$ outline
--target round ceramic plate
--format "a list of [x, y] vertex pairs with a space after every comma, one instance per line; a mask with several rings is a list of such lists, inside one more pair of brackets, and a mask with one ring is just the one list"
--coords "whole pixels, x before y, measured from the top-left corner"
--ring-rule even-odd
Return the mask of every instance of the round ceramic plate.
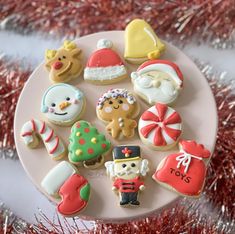
[[[83, 168], [79, 168], [79, 172], [89, 180], [92, 189], [90, 200], [87, 207], [80, 215], [82, 218], [91, 219], [99, 219], [107, 221], [119, 221], [147, 216], [172, 202], [179, 197], [177, 194], [162, 187], [151, 179], [151, 177], [160, 161], [166, 156], [177, 150], [176, 148], [170, 151], [164, 152], [154, 151], [143, 145], [136, 130], [135, 137], [129, 140], [117, 141], [112, 139], [105, 130], [105, 126], [96, 116], [96, 103], [99, 97], [110, 88], [126, 88], [132, 92], [133, 89], [130, 78], [113, 85], [101, 86], [97, 86], [84, 82], [82, 74], [78, 79], [70, 84], [77, 86], [84, 92], [87, 100], [87, 107], [83, 119], [90, 122], [97, 127], [100, 132], [104, 133], [114, 146], [122, 144], [141, 145], [142, 157], [147, 158], [150, 162], [151, 169], [145, 181], [146, 185], [146, 190], [139, 195], [140, 207], [134, 208], [123, 208], [118, 205], [119, 199], [117, 195], [112, 192], [112, 182], [106, 174], [104, 167], [96, 170], [90, 170]], [[217, 113], [214, 98], [209, 86], [206, 80], [200, 71], [192, 61], [178, 49], [170, 44], [166, 42], [166, 53], [160, 58], [172, 61], [179, 65], [184, 76], [184, 88], [174, 107], [181, 115], [183, 122], [183, 131], [182, 138], [195, 140], [200, 143], [204, 144], [206, 148], [213, 151], [216, 138], [217, 124]], [[40, 110], [41, 99], [44, 92], [51, 84], [48, 77], [48, 74], [42, 62], [34, 71], [27, 82], [20, 96], [15, 114], [15, 119], [14, 128], [16, 147], [22, 164], [26, 172], [33, 182], [42, 193], [44, 192], [40, 184], [45, 175], [58, 163], [52, 160], [43, 146], [35, 149], [29, 149], [23, 142], [20, 136], [20, 131], [23, 124], [32, 118], [43, 119], [44, 117]], [[84, 65], [89, 56], [96, 48], [97, 41], [102, 38], [113, 40], [114, 48], [122, 57], [124, 50], [124, 31], [108, 31], [94, 34], [79, 38], [75, 41], [82, 50], [84, 55], [83, 59]], [[60, 127], [56, 125], [52, 126], [67, 144], [70, 131], [70, 127]], [[141, 106], [141, 113], [149, 107], [146, 103], [139, 98], [137, 98]], [[138, 66], [125, 63], [128, 69], [129, 74], [134, 70], [136, 70]], [[51, 197], [47, 197], [54, 202], [58, 202]], [[111, 154], [106, 160], [112, 160]]]

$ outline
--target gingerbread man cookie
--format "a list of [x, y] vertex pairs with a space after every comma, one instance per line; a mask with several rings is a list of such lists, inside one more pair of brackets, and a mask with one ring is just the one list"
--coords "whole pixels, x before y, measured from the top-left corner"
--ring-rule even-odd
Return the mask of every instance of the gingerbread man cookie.
[[98, 118], [104, 122], [107, 123], [106, 130], [110, 133], [113, 138], [120, 138], [125, 137], [129, 138], [134, 136], [135, 130], [137, 126], [137, 122], [133, 119], [138, 115], [139, 111], [139, 106], [134, 95], [125, 89], [110, 89], [108, 92], [104, 93], [98, 101], [96, 110]]

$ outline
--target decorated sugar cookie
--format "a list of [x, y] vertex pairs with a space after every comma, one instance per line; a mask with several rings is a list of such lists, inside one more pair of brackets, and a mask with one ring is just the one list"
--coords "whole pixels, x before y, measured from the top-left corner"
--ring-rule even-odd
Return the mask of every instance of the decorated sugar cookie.
[[154, 105], [155, 103], [172, 104], [178, 97], [183, 85], [183, 76], [178, 66], [175, 64], [167, 60], [151, 60], [144, 63], [138, 68], [136, 72], [131, 72], [132, 81], [134, 85], [134, 91], [149, 104]]
[[40, 141], [40, 139], [42, 140], [46, 148], [48, 153], [51, 157], [51, 158], [55, 160], [59, 160], [65, 156], [67, 155], [67, 150], [64, 144], [61, 139], [57, 136], [53, 129], [47, 125], [44, 121], [42, 121], [35, 119], [31, 119], [33, 120], [28, 121], [22, 126], [21, 131], [21, 136], [25, 144], [30, 148], [35, 148], [39, 145]]
[[68, 84], [60, 83], [50, 86], [46, 91], [43, 96], [41, 104], [41, 110], [45, 115], [49, 121], [55, 124], [65, 126], [70, 126], [80, 118], [81, 118], [86, 106], [84, 94], [77, 88]]
[[108, 84], [115, 83], [125, 78], [127, 78], [127, 72], [123, 62], [122, 61], [120, 57], [112, 48], [112, 46], [113, 46], [111, 41], [106, 39], [100, 39], [97, 44], [97, 51], [93, 52], [88, 61], [86, 67], [84, 71], [84, 78], [85, 80], [95, 84], [101, 84], [105, 85]]
[[139, 120], [139, 126], [138, 124], [140, 138], [144, 144], [148, 145], [155, 150], [167, 150], [171, 148], [176, 145], [178, 141], [182, 131], [182, 123], [180, 115], [173, 109], [164, 104], [157, 103], [142, 114]]
[[202, 191], [205, 179], [206, 173], [206, 164], [210, 156], [210, 151], [205, 148], [202, 144], [199, 144], [194, 141], [186, 140], [181, 140], [179, 143], [180, 152], [172, 154], [163, 159], [160, 163], [153, 176], [152, 176], [155, 181], [168, 188], [175, 191], [180, 194], [186, 196], [199, 196]]
[[41, 183], [42, 187], [48, 195], [61, 199], [60, 203], [56, 206], [59, 213], [65, 216], [72, 217], [76, 216], [87, 206], [90, 195], [90, 185], [86, 179], [82, 176], [78, 174], [76, 170], [70, 163], [66, 161], [62, 161], [48, 172], [48, 173], [44, 178]]
[[126, 206], [130, 205], [134, 206], [138, 206], [141, 204], [138, 200], [138, 196], [140, 191], [144, 191], [145, 187], [142, 177], [146, 176], [146, 175], [149, 170], [148, 164], [148, 160], [141, 158], [140, 150], [140, 146], [118, 146], [113, 149], [113, 161], [109, 161], [104, 164], [107, 170], [107, 174], [114, 180], [112, 190], [118, 193], [120, 198], [120, 206]]
[[113, 138], [120, 138], [125, 137], [129, 138], [134, 136], [135, 132], [135, 128], [137, 127], [137, 122], [133, 119], [139, 114], [139, 106], [134, 95], [125, 89], [110, 89], [108, 92], [104, 93], [98, 101], [96, 110], [98, 118], [107, 123], [106, 130], [110, 133]]
[[151, 27], [146, 21], [139, 19], [135, 19], [128, 24], [125, 30], [125, 49], [124, 56], [127, 61], [134, 64], [140, 64], [147, 60], [151, 59], [155, 59], [159, 58], [161, 54], [165, 51], [165, 46], [157, 36]]
[[64, 43], [62, 47], [57, 50], [46, 50], [45, 57], [45, 65], [47, 69], [49, 72], [49, 76], [50, 80], [54, 83], [68, 82], [73, 79], [78, 77], [82, 71], [83, 70], [83, 66], [81, 60], [81, 49], [73, 42], [68, 41], [64, 41]]
[[106, 153], [110, 150], [111, 144], [105, 137], [102, 133], [101, 135], [96, 128], [85, 121], [78, 121], [73, 125], [69, 139], [69, 155], [68, 155], [70, 162], [74, 164], [78, 164], [83, 163], [84, 167], [91, 169], [94, 169], [103, 165], [104, 161], [104, 157]]

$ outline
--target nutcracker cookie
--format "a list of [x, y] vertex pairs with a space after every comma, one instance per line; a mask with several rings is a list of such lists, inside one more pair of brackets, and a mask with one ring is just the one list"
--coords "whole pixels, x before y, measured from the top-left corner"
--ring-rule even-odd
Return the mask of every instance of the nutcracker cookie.
[[161, 54], [165, 51], [165, 46], [157, 36], [151, 27], [146, 21], [139, 19], [135, 19], [128, 24], [125, 30], [125, 50], [124, 54], [125, 60], [129, 62], [130, 63], [136, 64], [140, 64], [147, 60], [151, 59], [155, 59], [159, 58]]
[[112, 48], [113, 45], [111, 41], [106, 39], [100, 39], [97, 44], [97, 49], [90, 57], [84, 70], [84, 78], [85, 80], [94, 84], [103, 85], [119, 82], [119, 81], [128, 77], [127, 71], [123, 62], [119, 55], [115, 52]]
[[172, 104], [178, 97], [182, 89], [183, 85], [183, 76], [179, 68], [176, 64], [166, 60], [151, 60], [144, 63], [138, 68], [136, 72], [131, 73], [132, 82], [134, 86], [134, 92], [138, 95], [148, 103], [153, 106], [155, 103]]
[[77, 88], [73, 86], [64, 83], [60, 83], [51, 86], [47, 89], [42, 98], [41, 107], [41, 112], [45, 114], [46, 118], [51, 122], [58, 125], [65, 126], [70, 126], [79, 119], [80, 119], [84, 112], [86, 104], [84, 94]]
[[144, 112], [140, 117], [138, 126], [139, 130], [139, 134], [141, 139], [143, 143], [149, 146], [155, 150], [167, 150], [175, 146], [178, 141], [182, 131], [182, 121], [180, 115], [173, 109], [164, 104], [157, 103]]
[[180, 150], [179, 153], [174, 153], [168, 156], [162, 160], [156, 170], [156, 171], [152, 177], [155, 181], [167, 188], [175, 191], [180, 194], [184, 196], [195, 197], [199, 196], [202, 191], [206, 175], [206, 165], [208, 160], [210, 156], [210, 151], [205, 148], [202, 144], [199, 144], [194, 141], [186, 140], [180, 140], [179, 145]]
[[136, 100], [133, 94], [125, 89], [111, 89], [107, 91], [109, 92], [104, 93], [98, 101], [96, 110], [98, 118], [107, 124], [106, 129], [111, 135], [114, 139], [126, 137], [129, 138], [134, 136], [135, 132], [135, 128], [137, 127], [137, 123], [134, 119], [139, 113], [139, 105]]
[[73, 217], [77, 215], [84, 210], [88, 203], [90, 195], [90, 185], [86, 179], [82, 176], [78, 174], [75, 168], [70, 163], [66, 161], [62, 161], [48, 172], [46, 176], [42, 179], [41, 185], [44, 190], [47, 194], [61, 200], [57, 206], [57, 209], [60, 214], [67, 217]]
[[139, 192], [144, 190], [145, 186], [142, 177], [146, 176], [146, 175], [149, 170], [148, 164], [148, 160], [141, 158], [140, 150], [140, 146], [116, 146], [113, 151], [113, 161], [109, 161], [105, 163], [107, 173], [114, 181], [113, 185], [112, 190], [118, 192], [120, 199], [120, 203], [119, 201], [120, 206], [140, 206], [138, 199]]
[[57, 50], [46, 50], [45, 57], [45, 66], [49, 72], [49, 76], [50, 80], [54, 83], [68, 82], [73, 79], [77, 78], [81, 73], [83, 69], [83, 66], [81, 60], [81, 49], [73, 42], [68, 41], [64, 41], [63, 46]]
[[33, 120], [28, 121], [22, 126], [21, 131], [21, 136], [24, 142], [28, 147], [32, 149], [36, 148], [39, 144], [40, 143], [40, 139], [42, 140], [48, 153], [51, 157], [51, 158], [55, 160], [59, 160], [66, 156], [67, 154], [67, 149], [62, 140], [56, 135], [55, 131], [44, 122], [36, 119], [31, 119]]
[[70, 162], [77, 165], [83, 163], [84, 167], [91, 169], [94, 169], [103, 165], [104, 161], [104, 157], [109, 151], [111, 147], [111, 143], [107, 140], [103, 134], [100, 134], [96, 128], [85, 121], [78, 121], [72, 126], [71, 133], [69, 139], [69, 153], [68, 157]]

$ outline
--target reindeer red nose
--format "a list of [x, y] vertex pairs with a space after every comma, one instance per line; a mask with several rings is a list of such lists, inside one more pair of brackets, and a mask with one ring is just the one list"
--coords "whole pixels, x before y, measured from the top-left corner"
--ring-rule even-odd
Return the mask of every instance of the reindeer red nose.
[[59, 70], [63, 65], [63, 63], [58, 61], [54, 62], [56, 63], [52, 63], [54, 64], [52, 65], [54, 69]]

